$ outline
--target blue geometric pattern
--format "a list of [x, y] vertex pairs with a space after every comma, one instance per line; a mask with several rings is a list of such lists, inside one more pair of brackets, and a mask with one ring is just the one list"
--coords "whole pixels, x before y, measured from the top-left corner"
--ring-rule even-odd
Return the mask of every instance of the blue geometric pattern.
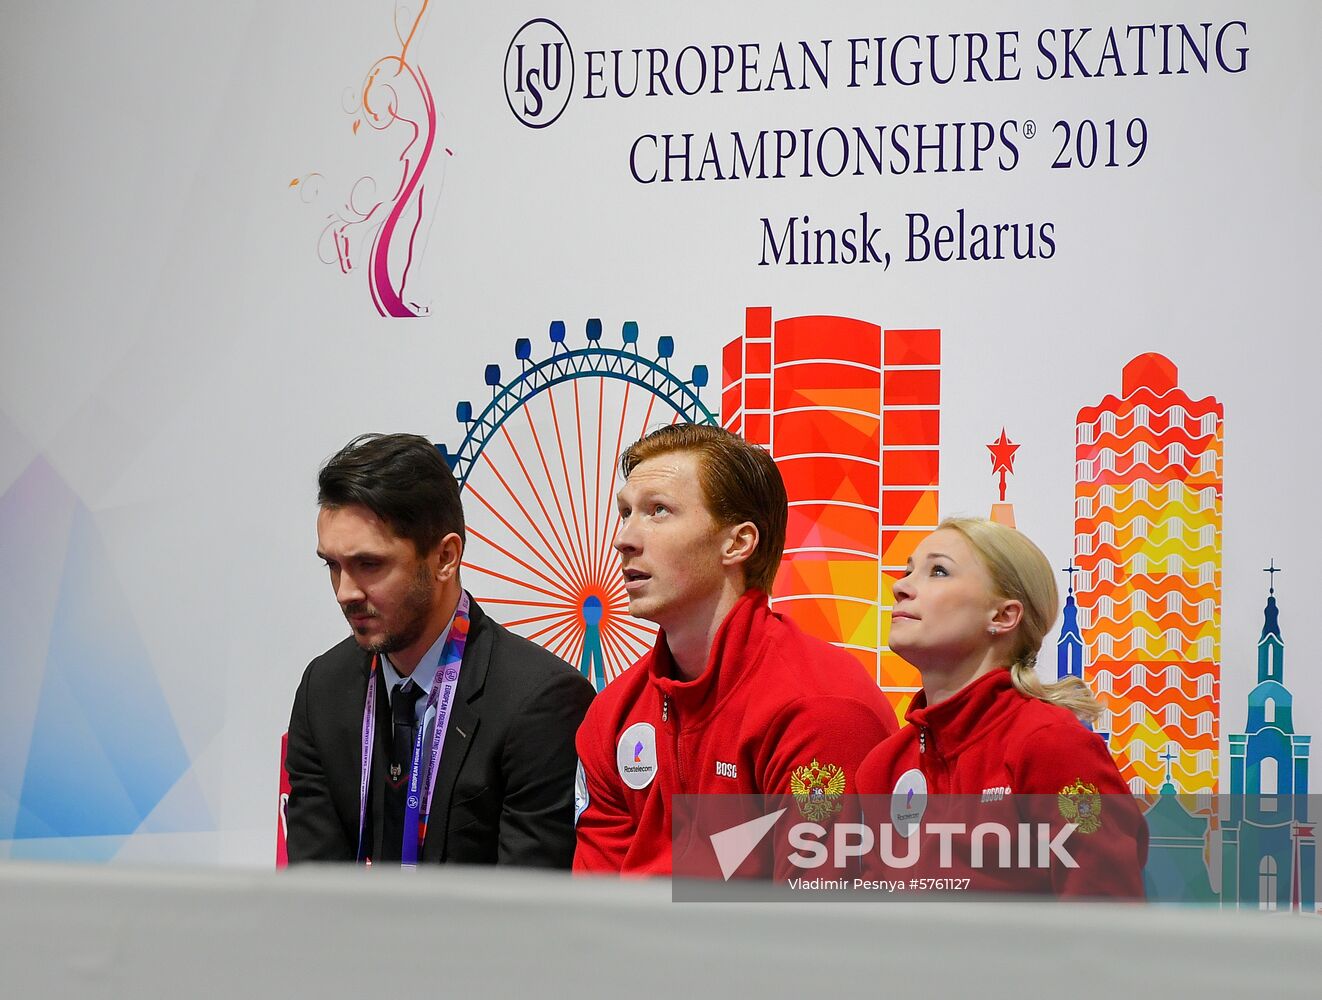
[[54, 610], [59, 593], [64, 556], [75, 499], [46, 462], [38, 458], [0, 497], [0, 552], [4, 552], [4, 571], [0, 576], [0, 688], [5, 694], [0, 700], [0, 837], [10, 837], [15, 826]]
[[[44, 651], [13, 648], [33, 634], [32, 621], [23, 628], [6, 628], [0, 638], [6, 679], [39, 683], [35, 696], [7, 702], [0, 710], [0, 722], [6, 731], [30, 734], [18, 789], [16, 770], [1, 770], [0, 839], [89, 838], [86, 850], [52, 846], [54, 856], [111, 857], [124, 837], [134, 833], [191, 765], [93, 515], [43, 460], [37, 460], [0, 500], [0, 540], [15, 543], [19, 564], [6, 568], [21, 579], [27, 568], [60, 566]], [[205, 811], [189, 824], [195, 830], [212, 826]], [[14, 854], [48, 856], [47, 849], [24, 850], [14, 844]], [[16, 614], [12, 595], [6, 595], [6, 619]]]

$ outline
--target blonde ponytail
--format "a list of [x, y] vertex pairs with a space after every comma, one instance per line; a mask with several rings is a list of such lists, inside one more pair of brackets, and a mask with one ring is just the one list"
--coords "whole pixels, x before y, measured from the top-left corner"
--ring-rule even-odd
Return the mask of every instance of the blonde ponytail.
[[1009, 668], [1014, 687], [1024, 696], [1044, 701], [1067, 709], [1082, 721], [1090, 724], [1095, 722], [1101, 711], [1101, 707], [1086, 684], [1079, 677], [1069, 676], [1049, 684], [1042, 681], [1031, 662], [1019, 659]]

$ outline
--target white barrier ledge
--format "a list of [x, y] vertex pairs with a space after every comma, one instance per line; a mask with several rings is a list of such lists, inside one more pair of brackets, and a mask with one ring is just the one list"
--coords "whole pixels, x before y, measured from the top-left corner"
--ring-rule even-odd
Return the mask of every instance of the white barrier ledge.
[[0, 960], [6, 997], [322, 997], [487, 996], [739, 997], [743, 1000], [783, 996], [994, 997], [1059, 996], [1077, 1000], [1116, 996], [1316, 997], [1322, 985], [1322, 923], [1313, 917], [1130, 906], [979, 902], [923, 903], [674, 904], [668, 883], [576, 880], [559, 873], [448, 869], [411, 873], [306, 867], [283, 873], [0, 864]]

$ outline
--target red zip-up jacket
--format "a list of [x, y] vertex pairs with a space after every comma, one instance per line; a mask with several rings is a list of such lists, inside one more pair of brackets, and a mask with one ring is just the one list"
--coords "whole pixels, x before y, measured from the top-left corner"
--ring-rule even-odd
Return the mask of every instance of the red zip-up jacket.
[[873, 747], [899, 728], [894, 712], [873, 680], [850, 654], [802, 632], [793, 622], [769, 609], [766, 593], [751, 589], [741, 597], [717, 631], [706, 670], [693, 681], [677, 680], [663, 632], [652, 651], [610, 683], [593, 702], [577, 736], [580, 771], [576, 800], [575, 872], [671, 875], [672, 794], [791, 794], [792, 774], [801, 782], [826, 773], [835, 776], [837, 793], [853, 795], [856, 767]]
[[888, 867], [874, 851], [863, 864], [866, 875], [909, 879], [913, 875], [970, 879], [969, 889], [987, 892], [1026, 892], [1067, 896], [1115, 896], [1140, 899], [1144, 894], [1142, 872], [1147, 856], [1147, 826], [1101, 737], [1064, 708], [1018, 693], [1007, 669], [999, 669], [977, 679], [945, 701], [929, 707], [921, 691], [906, 713], [907, 726], [870, 753], [859, 769], [857, 785], [861, 795], [895, 796], [888, 806], [864, 804], [870, 826], [904, 814], [904, 800], [911, 790], [928, 796], [921, 822], [925, 831], [931, 822], [963, 822], [970, 831], [981, 822], [1048, 824], [1058, 833], [1068, 819], [1078, 825], [1064, 845], [1079, 867], [1070, 868], [1053, 861], [1045, 868], [1020, 866], [1016, 858], [1004, 871], [987, 861], [995, 851], [985, 850], [983, 868], [971, 867], [969, 838], [953, 839], [953, 867], [937, 869], [935, 841], [925, 832], [918, 870]]

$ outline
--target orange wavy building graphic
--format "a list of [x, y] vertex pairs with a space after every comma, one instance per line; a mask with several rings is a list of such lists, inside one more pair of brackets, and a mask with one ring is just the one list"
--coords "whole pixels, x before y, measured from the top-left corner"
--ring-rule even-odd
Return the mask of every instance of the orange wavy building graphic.
[[900, 714], [921, 685], [916, 670], [887, 648], [893, 585], [917, 543], [938, 522], [940, 365], [940, 330], [888, 330], [855, 318], [804, 316], [773, 320], [771, 308], [749, 308], [744, 336], [728, 344], [723, 351], [721, 425], [768, 449], [784, 476], [790, 507], [785, 558], [776, 582], [772, 604], [810, 633], [850, 650], [877, 680]]
[[1081, 571], [1075, 585], [1080, 627], [1086, 650], [1086, 678], [1105, 709], [1097, 729], [1111, 732], [1110, 746], [1134, 793], [1156, 792], [1166, 778], [1162, 754], [1173, 750], [1172, 777], [1179, 791], [1216, 792], [1219, 739], [1223, 470], [1223, 406], [1213, 397], [1195, 399], [1178, 386], [1177, 366], [1161, 354], [1143, 354], [1124, 366], [1122, 395], [1079, 410], [1076, 427], [1075, 563]]

